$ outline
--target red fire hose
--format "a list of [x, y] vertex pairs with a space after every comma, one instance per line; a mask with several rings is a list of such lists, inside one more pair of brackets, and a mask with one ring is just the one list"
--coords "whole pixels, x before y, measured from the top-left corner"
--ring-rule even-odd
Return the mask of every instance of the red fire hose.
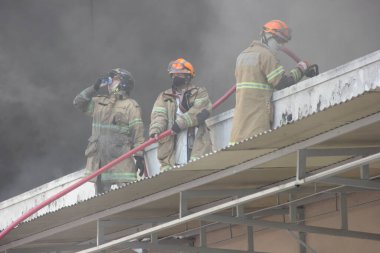
[[[156, 138], [151, 138], [139, 146], [133, 149], [102, 167], [92, 174], [85, 177], [80, 180], [67, 188], [52, 196], [36, 206], [25, 213], [20, 217], [13, 222], [4, 230], [0, 234], [0, 240], [23, 221], [33, 214], [54, 201], [70, 192], [80, 186], [86, 182], [106, 171], [115, 165], [139, 151], [144, 150], [148, 146], [163, 138], [164, 138], [173, 134], [173, 132], [169, 129], [162, 133]], [[235, 91], [237, 85], [233, 85], [227, 92], [212, 105], [213, 110], [223, 102]]]
[[[309, 77], [315, 76], [319, 74], [319, 68], [317, 64], [313, 64], [308, 66], [308, 69], [305, 74], [308, 78]], [[303, 60], [294, 53], [294, 52], [287, 48], [283, 46], [281, 49], [281, 51], [282, 51], [295, 61], [297, 63], [298, 63]]]
[[281, 48], [281, 52], [282, 51], [295, 61], [297, 63], [303, 60], [300, 59], [302, 58], [300, 58], [293, 52], [289, 49], [284, 46]]

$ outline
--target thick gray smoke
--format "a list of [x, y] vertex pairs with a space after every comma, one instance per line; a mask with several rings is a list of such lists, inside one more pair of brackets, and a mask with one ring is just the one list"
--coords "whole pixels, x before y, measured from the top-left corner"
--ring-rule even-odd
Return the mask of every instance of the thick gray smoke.
[[[167, 0], [153, 1], [91, 0], [85, 1], [61, 0], [0, 0], [0, 171], [1, 175], [0, 196], [2, 200], [79, 169], [85, 164], [84, 152], [90, 132], [90, 120], [73, 108], [72, 101], [76, 94], [94, 82], [98, 76], [116, 67], [127, 68], [134, 76], [137, 84], [132, 96], [141, 104], [145, 125], [148, 126], [151, 108], [158, 93], [171, 86], [166, 71], [168, 61], [181, 57], [188, 59], [195, 66], [197, 74], [195, 81], [208, 89], [213, 101], [221, 96], [234, 82], [234, 67], [236, 56], [258, 36], [261, 26], [270, 19], [283, 19], [293, 28], [293, 40], [287, 45], [305, 59], [319, 64], [322, 72], [379, 49], [380, 33], [380, 2], [376, 0], [273, 1], [231, 0]], [[216, 112], [229, 109], [234, 105], [232, 98]], [[289, 68], [294, 64], [288, 58], [281, 56], [282, 63]]]

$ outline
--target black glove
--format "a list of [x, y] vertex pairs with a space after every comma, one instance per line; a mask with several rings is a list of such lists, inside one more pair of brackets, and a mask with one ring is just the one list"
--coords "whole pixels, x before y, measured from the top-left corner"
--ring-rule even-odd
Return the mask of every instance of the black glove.
[[151, 138], [155, 138], [159, 135], [156, 133], [151, 134], [149, 137]]
[[174, 122], [174, 123], [171, 129], [174, 133], [178, 134], [181, 130], [178, 124], [176, 123], [178, 122]]
[[94, 90], [97, 91], [99, 90], [101, 84], [103, 83], [107, 83], [109, 81], [109, 77], [101, 77], [99, 78], [98, 78], [93, 86]]
[[139, 172], [139, 176], [142, 177], [144, 174], [146, 168], [145, 167], [145, 161], [143, 157], [141, 156], [134, 156], [136, 163], [136, 172], [140, 171]]
[[305, 76], [306, 76], [310, 78], [318, 75], [319, 73], [319, 69], [317, 64], [312, 64], [314, 65], [310, 65], [305, 72]]
[[198, 121], [199, 124], [203, 123], [208, 117], [209, 117], [210, 113], [208, 110], [204, 109], [200, 112], [200, 113], [196, 115], [196, 117]]

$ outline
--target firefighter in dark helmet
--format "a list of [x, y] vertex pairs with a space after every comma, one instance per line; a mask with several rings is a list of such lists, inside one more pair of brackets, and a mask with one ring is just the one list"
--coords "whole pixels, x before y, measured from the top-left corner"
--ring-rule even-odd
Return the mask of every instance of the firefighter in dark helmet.
[[[127, 71], [121, 68], [117, 68], [112, 70], [105, 76], [98, 79], [95, 84], [87, 88], [77, 95], [74, 100], [74, 106], [81, 111], [93, 118], [92, 125], [92, 133], [85, 154], [87, 158], [86, 170], [86, 174], [90, 174], [113, 160], [126, 153], [133, 148], [141, 145], [144, 141], [144, 128], [139, 104], [129, 96], [134, 86], [134, 80], [131, 74]], [[136, 169], [143, 175], [145, 168], [142, 150], [133, 157], [128, 158], [117, 164], [112, 168], [98, 176], [96, 181], [97, 185], [97, 191], [102, 192], [109, 190], [112, 184], [116, 184], [120, 185], [137, 180]], [[108, 95], [99, 95], [99, 89], [106, 86], [108, 89]]]

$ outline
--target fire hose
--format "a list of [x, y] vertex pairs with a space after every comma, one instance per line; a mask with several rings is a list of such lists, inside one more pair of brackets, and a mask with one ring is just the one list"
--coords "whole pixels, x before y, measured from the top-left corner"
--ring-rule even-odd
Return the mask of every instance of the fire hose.
[[[5, 228], [0, 234], [0, 240], [5, 237], [8, 233], [19, 225], [23, 221], [44, 207], [75, 189], [104, 172], [110, 169], [115, 165], [136, 153], [136, 152], [144, 150], [145, 148], [161, 139], [174, 134], [171, 129], [169, 129], [158, 135], [159, 136], [155, 138], [151, 138], [139, 146], [134, 148], [128, 152], [107, 164], [99, 169], [95, 172], [81, 179], [77, 182], [47, 199], [25, 213]], [[214, 109], [227, 99], [230, 95], [236, 91], [236, 85], [233, 85], [229, 90], [212, 105], [212, 109]], [[281, 50], [291, 58], [297, 62], [302, 61], [293, 53], [288, 48]]]

